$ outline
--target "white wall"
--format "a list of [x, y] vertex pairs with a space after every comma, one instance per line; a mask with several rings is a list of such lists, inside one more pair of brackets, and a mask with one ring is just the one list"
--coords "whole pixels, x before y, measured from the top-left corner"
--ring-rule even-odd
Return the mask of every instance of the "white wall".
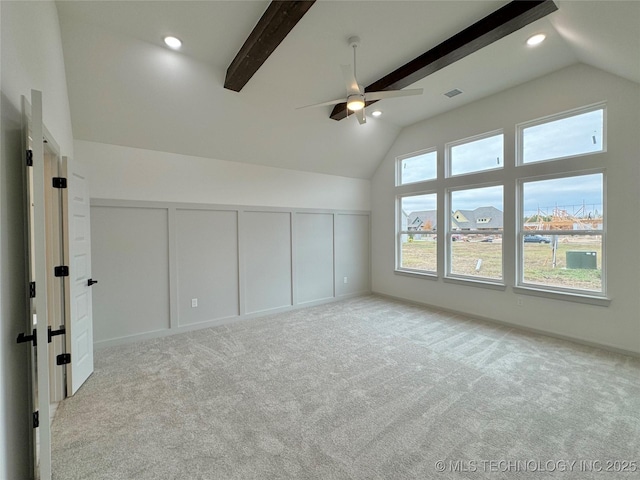
[[17, 2], [1, 1], [0, 5], [1, 27], [1, 131], [0, 202], [1, 213], [0, 230], [0, 370], [2, 381], [0, 385], [0, 479], [29, 479], [29, 426], [30, 404], [27, 393], [27, 345], [15, 343], [16, 336], [26, 328], [25, 309], [26, 287], [24, 255], [24, 221], [22, 180], [23, 156], [21, 144], [21, 94], [29, 98], [31, 89], [41, 90], [43, 94], [44, 123], [60, 146], [62, 155], [73, 156], [73, 143], [59, 26], [56, 8], [54, 2]]
[[[370, 181], [92, 142], [75, 140], [75, 154], [88, 168], [92, 206], [92, 275], [101, 282], [93, 291], [95, 344], [104, 346], [224, 323], [267, 312], [273, 312], [370, 291], [369, 233]], [[320, 263], [321, 268], [298, 254], [314, 247], [313, 260]], [[190, 308], [191, 297], [200, 299], [197, 309]], [[236, 228], [231, 225], [225, 212], [234, 214]]]
[[[377, 292], [590, 342], [640, 353], [640, 250], [637, 245], [640, 234], [640, 197], [638, 193], [640, 182], [640, 85], [587, 66], [578, 64], [409, 127], [403, 130], [379, 167], [372, 180], [372, 291]], [[611, 305], [604, 307], [530, 296], [524, 297], [524, 307], [516, 306], [516, 294], [511, 290], [514, 275], [504, 275], [508, 283], [506, 292], [446, 283], [440, 278], [434, 281], [395, 274], [395, 197], [398, 191], [395, 185], [395, 157], [504, 127], [506, 149], [513, 150], [516, 123], [603, 101], [607, 101], [608, 131], [608, 151], [600, 156], [607, 175], [607, 282]], [[507, 253], [504, 262], [505, 272], [514, 271], [516, 261]], [[505, 211], [514, 209], [513, 205], [505, 205]], [[505, 246], [505, 252], [514, 252]]]
[[[240, 207], [205, 204], [127, 201], [93, 199], [92, 204], [92, 277], [100, 281], [93, 291], [94, 342], [98, 346], [106, 346], [187, 331], [329, 301], [370, 292], [369, 237], [369, 212], [357, 212], [248, 206]], [[197, 307], [191, 304], [197, 298]]]
[[76, 157], [88, 165], [91, 182], [90, 198], [96, 198], [240, 205], [357, 210], [370, 210], [370, 182], [365, 180], [233, 162], [84, 141], [75, 141]]
[[[326, 112], [317, 109], [295, 110], [317, 98], [332, 98], [342, 83], [337, 60], [331, 63], [323, 89], [310, 98], [309, 84], [303, 79], [313, 70], [305, 67], [317, 55], [323, 56], [332, 42], [317, 41], [317, 50], [305, 52], [303, 63], [292, 62], [299, 54], [296, 41], [290, 35], [253, 80], [240, 94], [223, 88], [225, 72], [237, 49], [245, 40], [253, 25], [240, 11], [256, 21], [261, 14], [252, 2], [191, 2], [189, 12], [200, 11], [205, 18], [214, 16], [209, 23], [214, 35], [224, 39], [225, 46], [213, 45], [206, 61], [168, 49], [160, 41], [152, 42], [125, 36], [87, 21], [64, 1], [59, 3], [62, 20], [63, 40], [76, 139], [255, 164], [269, 165], [281, 168], [369, 179], [375, 168], [370, 158], [379, 159], [392, 143], [400, 129], [385, 122], [368, 122], [363, 128], [357, 121], [329, 122]], [[225, 21], [219, 15], [231, 19], [222, 30], [217, 30], [214, 24]], [[154, 8], [147, 5], [138, 8], [139, 12], [150, 12]], [[185, 54], [193, 48], [194, 36], [185, 47]], [[246, 23], [250, 27], [241, 33], [237, 26]], [[136, 7], [129, 6], [118, 10], [124, 13]], [[131, 25], [132, 18], [125, 18], [122, 23]], [[288, 54], [289, 44], [294, 45], [294, 50]], [[347, 60], [351, 53], [343, 47]], [[284, 71], [290, 81], [280, 77]]]

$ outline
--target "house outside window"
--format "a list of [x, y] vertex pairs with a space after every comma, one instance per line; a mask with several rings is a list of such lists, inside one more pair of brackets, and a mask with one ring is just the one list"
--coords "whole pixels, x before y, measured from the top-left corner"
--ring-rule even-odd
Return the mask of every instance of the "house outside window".
[[435, 274], [437, 270], [437, 195], [433, 192], [424, 194], [400, 196], [397, 200], [398, 214], [400, 221], [397, 243], [396, 269], [411, 272]]
[[481, 279], [491, 282], [500, 282], [503, 277], [503, 259], [502, 242], [504, 225], [503, 220], [503, 189], [501, 185], [449, 191], [449, 202], [452, 211], [449, 231], [447, 237], [448, 241], [447, 276], [460, 278]]

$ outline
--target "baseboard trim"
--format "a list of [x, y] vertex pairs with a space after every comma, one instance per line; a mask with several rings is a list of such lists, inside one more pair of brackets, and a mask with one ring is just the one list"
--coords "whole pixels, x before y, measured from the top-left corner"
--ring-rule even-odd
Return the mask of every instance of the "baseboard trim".
[[372, 295], [414, 305], [430, 308], [436, 310], [464, 316], [473, 319], [509, 327], [514, 329], [562, 340], [581, 345], [604, 350], [615, 353], [633, 357], [640, 358], [640, 352], [629, 350], [604, 343], [595, 342], [557, 333], [525, 326], [491, 318], [477, 315], [462, 311], [408, 299], [379, 292], [371, 291]]
[[366, 295], [370, 295], [372, 291], [364, 291], [355, 293], [346, 294], [314, 301], [310, 301], [288, 306], [281, 307], [235, 316], [226, 317], [197, 323], [188, 325], [180, 325], [174, 328], [163, 329], [94, 342], [94, 349], [96, 350], [135, 343], [143, 341], [165, 337], [224, 325], [228, 325], [243, 321], [252, 320], [267, 316], [330, 303], [333, 303], [355, 297]]

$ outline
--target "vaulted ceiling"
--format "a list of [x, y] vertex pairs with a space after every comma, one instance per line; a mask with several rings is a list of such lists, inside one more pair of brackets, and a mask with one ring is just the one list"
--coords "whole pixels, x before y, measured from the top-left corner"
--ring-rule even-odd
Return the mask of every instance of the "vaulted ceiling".
[[[332, 106], [296, 111], [296, 107], [338, 98], [346, 93], [340, 65], [352, 63], [352, 53], [346, 38], [358, 34], [363, 41], [358, 50], [357, 74], [360, 84], [370, 84], [506, 4], [506, 1], [317, 1], [239, 93], [223, 88], [226, 70], [270, 2], [264, 1], [57, 1], [74, 135], [77, 139], [233, 161], [369, 179], [403, 127], [581, 61], [640, 83], [640, 1], [556, 1], [559, 10], [413, 84], [410, 88], [425, 88], [422, 96], [382, 100], [375, 107], [384, 113], [360, 126], [354, 117], [339, 121], [329, 119]], [[539, 31], [547, 34], [547, 41], [535, 48], [526, 47], [526, 38]], [[180, 51], [169, 50], [162, 42], [165, 35], [175, 35], [184, 42]], [[464, 93], [449, 99], [443, 94], [457, 87]]]

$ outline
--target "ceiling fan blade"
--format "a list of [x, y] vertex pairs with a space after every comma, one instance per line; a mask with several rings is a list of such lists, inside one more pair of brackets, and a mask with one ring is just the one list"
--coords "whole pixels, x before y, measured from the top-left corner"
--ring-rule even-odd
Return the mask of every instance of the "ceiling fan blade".
[[350, 65], [341, 65], [341, 67], [346, 84], [347, 91], [347, 95], [359, 94], [361, 93], [360, 86], [359, 86], [354, 73]]
[[366, 122], [365, 109], [363, 108], [359, 110], [355, 112], [354, 112], [357, 119], [360, 125], [365, 124]]
[[347, 102], [345, 98], [340, 98], [342, 99], [338, 99], [325, 102], [321, 103], [308, 105], [300, 107], [297, 107], [296, 110], [309, 108], [325, 106], [334, 105]]
[[373, 92], [366, 92], [365, 97], [366, 101], [379, 100], [387, 98], [400, 97], [417, 95], [421, 95], [423, 93], [423, 89], [399, 90], [393, 90]]

